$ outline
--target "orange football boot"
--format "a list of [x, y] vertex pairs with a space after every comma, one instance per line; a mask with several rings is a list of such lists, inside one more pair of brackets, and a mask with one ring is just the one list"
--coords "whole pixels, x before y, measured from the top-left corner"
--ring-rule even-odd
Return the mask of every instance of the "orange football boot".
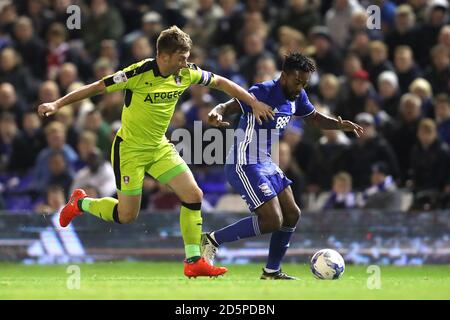
[[190, 277], [188, 278], [202, 276], [216, 277], [222, 275], [228, 271], [228, 269], [224, 267], [217, 267], [210, 264], [202, 257], [195, 262], [189, 263], [185, 260], [184, 263], [184, 272], [185, 276]]
[[83, 214], [82, 210], [78, 206], [78, 200], [79, 200], [86, 197], [87, 196], [84, 190], [80, 189], [75, 189], [72, 194], [69, 200], [69, 202], [65, 205], [61, 211], [59, 220], [61, 227], [65, 227], [76, 217]]

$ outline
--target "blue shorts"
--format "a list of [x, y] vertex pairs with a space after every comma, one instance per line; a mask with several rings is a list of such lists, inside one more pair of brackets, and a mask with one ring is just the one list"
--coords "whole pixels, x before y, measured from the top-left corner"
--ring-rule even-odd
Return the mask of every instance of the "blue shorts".
[[282, 191], [292, 183], [292, 181], [286, 177], [282, 170], [273, 162], [268, 163], [254, 164], [249, 165], [229, 164], [225, 164], [225, 171], [228, 181], [232, 186], [241, 196], [246, 202], [252, 212], [257, 208], [266, 202], [275, 197]]

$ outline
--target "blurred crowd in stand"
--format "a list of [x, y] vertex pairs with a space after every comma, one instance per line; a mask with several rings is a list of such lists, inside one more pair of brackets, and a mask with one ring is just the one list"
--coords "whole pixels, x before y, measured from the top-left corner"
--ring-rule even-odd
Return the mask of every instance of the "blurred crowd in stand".
[[[364, 1], [348, 0], [244, 0], [159, 0], [97, 0], [81, 1], [59, 0], [0, 0], [0, 209], [52, 212], [64, 204], [71, 191], [78, 187], [86, 188], [90, 197], [112, 196], [116, 193], [113, 169], [109, 161], [110, 145], [119, 127], [124, 93], [119, 92], [93, 97], [63, 108], [54, 116], [44, 119], [37, 117], [36, 108], [40, 103], [52, 101], [78, 88], [143, 59], [156, 56], [155, 44], [160, 31], [175, 24], [191, 35], [194, 45], [189, 60], [202, 68], [224, 76], [246, 88], [255, 83], [278, 78], [285, 53], [299, 51], [313, 58], [318, 67], [306, 90], [318, 111], [359, 123], [366, 130], [361, 138], [338, 131], [322, 131], [306, 126], [300, 119], [292, 120], [279, 144], [278, 162], [291, 180], [295, 196], [302, 208], [311, 210], [365, 208], [391, 210], [427, 210], [450, 207], [450, 8], [447, 0]], [[222, 165], [198, 164], [191, 167], [205, 195], [204, 209], [235, 210], [247, 211], [239, 196], [233, 193], [226, 181]], [[215, 105], [231, 98], [207, 87], [192, 86], [182, 97], [176, 109], [167, 137], [178, 128], [193, 130], [195, 121], [204, 120]], [[167, 187], [146, 176], [143, 188], [142, 209], [172, 209], [180, 204]], [[67, 7], [74, 4], [81, 8], [81, 29], [69, 29], [66, 24], [73, 11], [67, 13]], [[377, 5], [381, 14], [380, 25], [367, 24], [369, 14], [366, 9], [370, 5]]]

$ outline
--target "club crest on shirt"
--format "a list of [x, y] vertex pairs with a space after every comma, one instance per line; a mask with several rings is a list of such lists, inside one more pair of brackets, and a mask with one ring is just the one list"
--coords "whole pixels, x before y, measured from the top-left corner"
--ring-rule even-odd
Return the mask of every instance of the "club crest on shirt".
[[117, 84], [118, 83], [126, 82], [128, 80], [126, 75], [125, 72], [122, 71], [118, 71], [113, 77], [113, 82]]
[[271, 189], [270, 188], [267, 183], [262, 183], [262, 184], [258, 186], [260, 190], [264, 193], [265, 196], [271, 196], [273, 193]]
[[178, 86], [182, 85], [181, 84], [181, 76], [179, 75], [175, 75], [174, 78], [175, 81]]
[[130, 180], [129, 176], [124, 176], [123, 179], [125, 184], [128, 184]]

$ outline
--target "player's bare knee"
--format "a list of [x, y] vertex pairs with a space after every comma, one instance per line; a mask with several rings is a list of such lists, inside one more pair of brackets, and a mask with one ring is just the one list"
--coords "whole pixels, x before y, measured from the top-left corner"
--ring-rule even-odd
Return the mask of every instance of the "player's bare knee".
[[276, 231], [280, 229], [283, 224], [283, 216], [280, 214], [273, 214], [269, 216], [260, 216], [258, 220], [261, 233], [265, 234], [266, 233], [271, 233]]
[[198, 188], [193, 189], [187, 194], [183, 197], [185, 198], [181, 200], [184, 202], [189, 203], [201, 203], [203, 199], [203, 193], [201, 189], [197, 187]]
[[296, 207], [291, 209], [289, 212], [284, 215], [284, 225], [290, 227], [294, 227], [297, 225], [301, 215], [301, 210], [296, 205]]
[[273, 231], [277, 231], [278, 230], [282, 227], [284, 220], [283, 216], [280, 214], [278, 214], [274, 216], [273, 227]]

